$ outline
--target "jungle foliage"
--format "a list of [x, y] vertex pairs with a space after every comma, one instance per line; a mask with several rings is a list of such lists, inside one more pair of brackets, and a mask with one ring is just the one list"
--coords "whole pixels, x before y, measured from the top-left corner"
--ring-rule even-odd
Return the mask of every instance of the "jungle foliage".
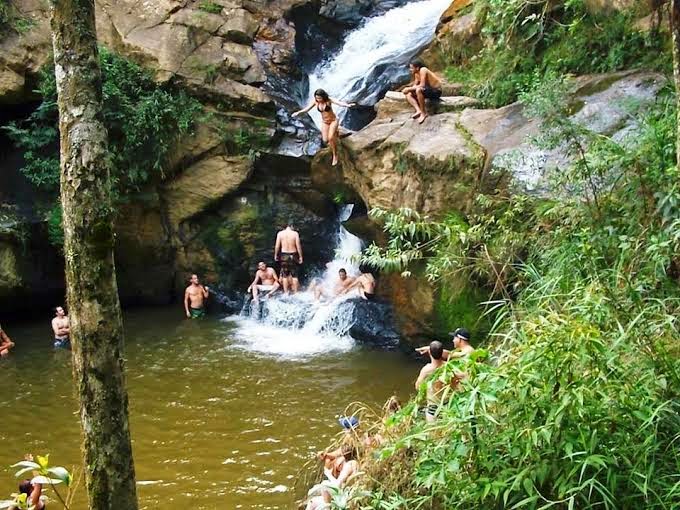
[[[150, 72], [130, 61], [101, 47], [99, 54], [103, 78], [104, 121], [108, 129], [110, 154], [113, 164], [112, 178], [114, 201], [124, 200], [127, 194], [137, 191], [146, 183], [163, 178], [165, 164], [178, 138], [192, 133], [195, 123], [202, 113], [202, 103], [170, 85], [160, 85], [155, 82]], [[5, 127], [14, 144], [23, 151], [24, 163], [21, 171], [33, 185], [54, 195], [56, 204], [48, 208], [47, 215], [50, 241], [57, 245], [64, 243], [61, 228], [61, 212], [57, 197], [59, 188], [59, 137], [56, 83], [52, 67], [42, 71], [38, 90], [43, 100], [26, 120], [12, 123]]]
[[527, 87], [536, 74], [557, 73], [589, 74], [639, 68], [654, 69], [670, 72], [672, 59], [668, 58], [669, 41], [657, 30], [643, 31], [635, 27], [636, 15], [634, 11], [612, 12], [595, 15], [589, 13], [583, 0], [569, 0], [558, 2], [547, 0], [483, 0], [473, 4], [483, 28], [480, 35], [482, 48], [478, 53], [470, 56], [467, 48], [455, 47], [446, 74], [449, 81], [464, 83], [464, 93], [481, 99], [488, 106], [501, 106], [517, 100], [519, 92]]
[[413, 261], [426, 261], [428, 275], [435, 283], [462, 276], [488, 288], [487, 312], [494, 318], [490, 361], [450, 362], [441, 377], [450, 379], [457, 372], [468, 376], [440, 409], [439, 419], [429, 426], [418, 414], [417, 398], [387, 427], [388, 445], [363, 467], [367, 475], [355, 490], [372, 490], [360, 506], [367, 509], [426, 508], [569, 509], [676, 508], [680, 497], [680, 326], [680, 177], [675, 158], [676, 115], [673, 89], [664, 90], [653, 105], [637, 110], [635, 137], [619, 141], [588, 131], [569, 117], [568, 80], [555, 74], [533, 79], [520, 95], [528, 111], [543, 121], [542, 135], [533, 142], [549, 147], [560, 146], [569, 153], [574, 163], [555, 172], [550, 199], [480, 195], [474, 211], [465, 218], [454, 216], [436, 222], [410, 211], [374, 211], [391, 239], [385, 248], [370, 246], [363, 260], [381, 269], [406, 272]]

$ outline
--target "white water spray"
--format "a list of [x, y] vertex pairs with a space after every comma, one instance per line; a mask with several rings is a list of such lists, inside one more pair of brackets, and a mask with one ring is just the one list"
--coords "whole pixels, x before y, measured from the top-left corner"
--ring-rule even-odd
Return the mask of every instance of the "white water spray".
[[[350, 276], [358, 274], [359, 270], [354, 258], [361, 253], [362, 243], [360, 239], [349, 232], [340, 223], [336, 239], [336, 254], [334, 260], [327, 263], [325, 271], [317, 278], [325, 295], [330, 296], [317, 302], [310, 291], [301, 292], [293, 296], [280, 296], [262, 301], [262, 318], [257, 320], [258, 304], [250, 303], [248, 316], [233, 317], [228, 320], [236, 322], [237, 328], [234, 336], [238, 342], [237, 346], [250, 350], [294, 357], [336, 351], [345, 351], [354, 347], [354, 341], [348, 333], [354, 322], [353, 305], [344, 302], [357, 295], [353, 293], [332, 298], [333, 289], [338, 284], [338, 270], [343, 267]], [[349, 204], [340, 211], [339, 222], [347, 220], [351, 214], [353, 206]]]
[[[309, 104], [313, 99], [313, 91], [319, 88], [326, 90], [331, 97], [348, 102], [355, 102], [366, 105], [375, 104], [384, 88], [415, 55], [431, 41], [441, 15], [450, 4], [451, 0], [426, 0], [407, 4], [389, 11], [380, 16], [370, 18], [360, 27], [348, 35], [341, 50], [334, 56], [318, 65], [309, 76]], [[320, 127], [320, 114], [314, 109], [310, 112], [316, 124]], [[336, 107], [339, 117], [343, 118], [346, 109]]]

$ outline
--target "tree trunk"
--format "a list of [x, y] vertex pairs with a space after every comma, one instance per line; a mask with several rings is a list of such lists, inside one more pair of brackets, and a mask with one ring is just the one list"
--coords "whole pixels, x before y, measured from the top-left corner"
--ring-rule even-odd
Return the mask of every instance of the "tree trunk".
[[[676, 118], [680, 121], [680, 0], [671, 0], [670, 15], [672, 38], [673, 61], [674, 79], [676, 90]], [[680, 123], [679, 121], [676, 136], [676, 161], [680, 167]]]
[[128, 417], [128, 401], [124, 378], [122, 318], [118, 296], [113, 255], [113, 232], [110, 171], [106, 132], [102, 115], [101, 71], [98, 58], [93, 0], [52, 0], [52, 27], [54, 58], [58, 95], [61, 161], [61, 202], [63, 209], [64, 247], [67, 289], [73, 351], [73, 373], [79, 397], [87, 491], [90, 510], [134, 510], [138, 509]]

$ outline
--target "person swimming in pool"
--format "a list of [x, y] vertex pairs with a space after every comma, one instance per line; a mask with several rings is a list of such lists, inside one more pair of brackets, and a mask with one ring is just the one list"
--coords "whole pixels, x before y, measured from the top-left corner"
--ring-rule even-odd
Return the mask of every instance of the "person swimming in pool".
[[314, 101], [310, 103], [307, 107], [293, 113], [292, 116], [296, 117], [311, 110], [316, 106], [318, 112], [320, 112], [322, 119], [322, 125], [321, 129], [323, 141], [328, 144], [332, 152], [332, 166], [336, 166], [338, 162], [337, 151], [337, 145], [339, 121], [332, 108], [332, 104], [347, 108], [355, 107], [356, 103], [346, 103], [329, 97], [328, 93], [322, 89], [317, 89], [314, 93]]

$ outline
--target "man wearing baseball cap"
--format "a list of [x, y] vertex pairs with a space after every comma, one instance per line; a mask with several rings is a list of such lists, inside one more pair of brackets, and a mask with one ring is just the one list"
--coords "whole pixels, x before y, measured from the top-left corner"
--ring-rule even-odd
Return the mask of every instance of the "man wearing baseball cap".
[[[468, 330], [464, 328], [458, 328], [448, 334], [453, 337], [454, 350], [451, 351], [444, 349], [442, 356], [442, 360], [457, 359], [466, 357], [475, 350], [470, 343], [470, 334]], [[424, 355], [429, 353], [429, 346], [424, 346], [416, 349], [419, 354]]]

